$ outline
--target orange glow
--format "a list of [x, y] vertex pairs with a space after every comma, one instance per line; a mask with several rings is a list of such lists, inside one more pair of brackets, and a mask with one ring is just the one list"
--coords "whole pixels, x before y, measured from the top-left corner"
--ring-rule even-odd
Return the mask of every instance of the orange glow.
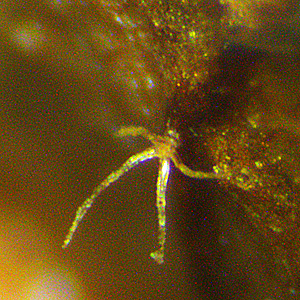
[[0, 229], [0, 241], [1, 245], [0, 252], [0, 298], [3, 300], [9, 299], [20, 300], [56, 300], [70, 299], [74, 300], [81, 299], [86, 299], [81, 292], [82, 288], [76, 278], [75, 271], [71, 269], [69, 271], [67, 265], [59, 261], [47, 244], [49, 239], [36, 229], [37, 224], [36, 220], [32, 220], [23, 215], [18, 215], [10, 216], [5, 213], [3, 216]]

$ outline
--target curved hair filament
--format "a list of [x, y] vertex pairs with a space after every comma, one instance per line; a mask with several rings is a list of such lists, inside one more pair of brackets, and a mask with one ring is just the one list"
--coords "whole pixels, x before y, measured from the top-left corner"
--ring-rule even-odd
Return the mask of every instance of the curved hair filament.
[[85, 200], [81, 206], [77, 210], [75, 218], [63, 244], [63, 248], [67, 247], [71, 241], [76, 230], [79, 224], [87, 212], [101, 192], [127, 172], [142, 162], [155, 158], [159, 158], [159, 166], [157, 182], [156, 197], [156, 203], [158, 214], [158, 239], [159, 249], [151, 253], [151, 257], [158, 263], [160, 264], [164, 262], [164, 256], [166, 236], [166, 195], [167, 187], [170, 171], [171, 160], [173, 162], [175, 167], [188, 177], [203, 179], [224, 179], [221, 174], [212, 172], [208, 173], [200, 171], [195, 171], [190, 169], [182, 162], [177, 153], [177, 148], [180, 144], [179, 136], [176, 130], [168, 129], [164, 136], [160, 136], [150, 133], [146, 128], [130, 126], [121, 128], [117, 133], [116, 136], [120, 137], [129, 136], [141, 136], [151, 142], [153, 146], [139, 153], [132, 156], [117, 170], [113, 172], [98, 186], [95, 189], [91, 196]]

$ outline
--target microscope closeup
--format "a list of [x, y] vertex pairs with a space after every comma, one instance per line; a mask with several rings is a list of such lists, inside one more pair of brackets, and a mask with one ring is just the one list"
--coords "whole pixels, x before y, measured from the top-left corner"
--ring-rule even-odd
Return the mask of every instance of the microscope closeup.
[[300, 299], [300, 87], [300, 1], [260, 0], [32, 0], [25, 1], [5, 0], [0, 2], [0, 148], [1, 196], [0, 299], [68, 299], [72, 300], [131, 299], [174, 299], [291, 300]]

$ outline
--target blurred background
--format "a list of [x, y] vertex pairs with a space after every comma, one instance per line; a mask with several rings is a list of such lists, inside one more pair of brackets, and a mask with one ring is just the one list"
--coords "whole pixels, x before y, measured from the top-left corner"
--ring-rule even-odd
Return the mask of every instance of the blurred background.
[[[81, 299], [85, 300], [118, 299], [283, 299], [274, 275], [272, 258], [260, 244], [253, 228], [243, 220], [243, 211], [228, 199], [228, 195], [213, 182], [201, 182], [186, 178], [173, 169], [167, 196], [167, 247], [165, 264], [157, 265], [148, 256], [157, 246], [157, 220], [155, 202], [157, 161], [147, 162], [131, 171], [103, 193], [79, 227], [69, 247], [63, 251], [61, 246], [75, 215], [77, 207], [108, 174], [120, 166], [127, 158], [148, 146], [148, 142], [137, 138], [116, 139], [113, 134], [121, 125], [142, 125], [155, 132], [164, 132], [164, 115], [168, 103], [169, 83], [161, 76], [152, 52], [153, 33], [144, 16], [133, 9], [119, 15], [112, 14], [109, 10], [110, 5], [116, 5], [122, 1], [102, 1], [103, 6], [85, 1], [50, 0], [38, 1], [23, 1], [3, 0], [0, 5], [0, 145], [0, 193], [1, 197], [0, 232], [0, 299]], [[290, 91], [288, 77], [296, 78], [299, 70], [291, 59], [289, 73], [280, 74], [285, 81], [280, 81], [278, 70], [263, 73], [264, 65], [260, 66], [265, 86], [271, 87], [264, 91], [266, 104], [276, 92], [272, 83], [272, 75], [281, 82], [284, 95], [298, 95], [298, 88]], [[276, 128], [276, 120], [265, 114], [265, 118], [255, 122], [272, 122]], [[292, 109], [296, 110], [299, 96], [295, 96]], [[286, 124], [290, 124], [289, 112], [285, 112]], [[234, 43], [242, 44], [235, 36]], [[256, 82], [263, 80], [257, 75]], [[293, 124], [296, 132], [297, 119]], [[294, 79], [294, 88], [299, 82]], [[228, 36], [228, 41], [232, 42], [232, 36]]]

